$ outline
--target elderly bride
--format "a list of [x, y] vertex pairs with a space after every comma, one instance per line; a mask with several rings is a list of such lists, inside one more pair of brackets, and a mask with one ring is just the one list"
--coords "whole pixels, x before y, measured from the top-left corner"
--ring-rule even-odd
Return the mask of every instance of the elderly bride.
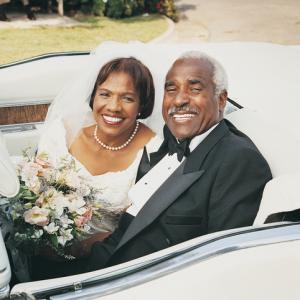
[[47, 152], [50, 161], [54, 162], [65, 156], [72, 156], [76, 162], [76, 167], [82, 175], [89, 179], [91, 185], [101, 191], [100, 197], [102, 202], [106, 203], [106, 213], [99, 217], [95, 214], [88, 224], [91, 228], [89, 239], [99, 239], [99, 233], [108, 233], [115, 230], [120, 215], [129, 205], [127, 194], [128, 190], [135, 182], [137, 171], [144, 147], [147, 147], [148, 153], [155, 151], [160, 146], [161, 140], [156, 134], [138, 119], [144, 119], [151, 115], [153, 109], [155, 92], [151, 73], [145, 65], [133, 57], [113, 59], [103, 64], [99, 72], [99, 63], [92, 59], [89, 68], [83, 72], [83, 76], [71, 84], [55, 99], [50, 108], [46, 119], [45, 128], [38, 146], [38, 153]]

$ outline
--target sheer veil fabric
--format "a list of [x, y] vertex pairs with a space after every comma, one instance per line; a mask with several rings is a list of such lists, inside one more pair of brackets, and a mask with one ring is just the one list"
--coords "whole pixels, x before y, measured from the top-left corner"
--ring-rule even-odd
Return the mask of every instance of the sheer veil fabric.
[[97, 76], [102, 66], [109, 61], [115, 58], [132, 56], [138, 59], [147, 66], [151, 70], [149, 66], [149, 62], [147, 63], [139, 53], [143, 52], [144, 44], [139, 42], [133, 42], [125, 44], [114, 42], [104, 42], [91, 52], [91, 53], [87, 59], [86, 63], [78, 77], [73, 80], [66, 86], [62, 90], [56, 97], [50, 106], [47, 115], [44, 126], [45, 132], [54, 120], [61, 119], [66, 129], [66, 138], [68, 149], [82, 128], [95, 124], [95, 122], [89, 103]]

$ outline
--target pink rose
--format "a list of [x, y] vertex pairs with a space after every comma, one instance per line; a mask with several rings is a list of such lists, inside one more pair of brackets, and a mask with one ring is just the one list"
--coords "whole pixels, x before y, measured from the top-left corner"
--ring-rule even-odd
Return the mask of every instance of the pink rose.
[[75, 225], [78, 227], [80, 227], [92, 218], [92, 209], [91, 207], [87, 207], [85, 212], [81, 215], [76, 217], [74, 221]]

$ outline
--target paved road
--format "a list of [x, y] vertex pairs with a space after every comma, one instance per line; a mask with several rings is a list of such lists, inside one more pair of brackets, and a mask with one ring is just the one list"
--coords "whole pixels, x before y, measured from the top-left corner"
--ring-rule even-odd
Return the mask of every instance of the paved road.
[[174, 0], [181, 13], [180, 23], [176, 23], [174, 33], [163, 41], [170, 42], [213, 42], [236, 41], [250, 41], [269, 42], [283, 44], [300, 44], [300, 0], [253, 0], [249, 1], [241, 0]]

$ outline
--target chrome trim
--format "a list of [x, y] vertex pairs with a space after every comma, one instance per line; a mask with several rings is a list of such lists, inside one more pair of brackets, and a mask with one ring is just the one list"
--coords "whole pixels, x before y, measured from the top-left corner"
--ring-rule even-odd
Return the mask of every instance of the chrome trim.
[[63, 52], [49, 53], [36, 56], [26, 59], [21, 60], [14, 62], [0, 65], [0, 70], [6, 68], [31, 62], [49, 58], [64, 56], [69, 56], [84, 55], [88, 55], [91, 53], [88, 51], [72, 51], [68, 52]]
[[26, 123], [14, 124], [4, 125], [0, 125], [0, 130], [3, 134], [7, 134], [11, 133], [28, 131], [35, 130], [37, 130], [37, 126], [43, 124], [43, 122], [34, 122], [32, 123]]
[[[244, 249], [272, 244], [282, 243], [289, 241], [300, 240], [300, 223], [281, 223], [276, 225], [257, 227], [258, 228], [251, 227], [222, 233], [207, 240], [199, 238], [194, 239], [195, 243], [188, 243], [188, 248], [183, 242], [183, 246], [163, 257], [156, 257], [143, 263], [134, 264], [117, 270], [108, 272], [92, 278], [87, 283], [87, 280], [82, 281], [82, 289], [76, 292], [71, 284], [63, 287], [57, 287], [49, 290], [43, 290], [33, 293], [37, 298], [46, 296], [53, 300], [86, 299], [90, 299], [118, 292], [144, 283], [177, 271], [187, 267], [195, 263], [210, 259], [223, 254]], [[62, 289], [69, 292], [63, 293]]]
[[0, 101], [0, 108], [16, 107], [23, 106], [29, 106], [38, 105], [51, 104], [52, 100], [48, 100], [50, 99], [46, 100], [37, 100], [19, 101], [21, 102], [13, 100], [13, 102], [4, 101]]
[[6, 286], [2, 288], [0, 288], [0, 299], [8, 299], [9, 295], [10, 289], [9, 285]]

